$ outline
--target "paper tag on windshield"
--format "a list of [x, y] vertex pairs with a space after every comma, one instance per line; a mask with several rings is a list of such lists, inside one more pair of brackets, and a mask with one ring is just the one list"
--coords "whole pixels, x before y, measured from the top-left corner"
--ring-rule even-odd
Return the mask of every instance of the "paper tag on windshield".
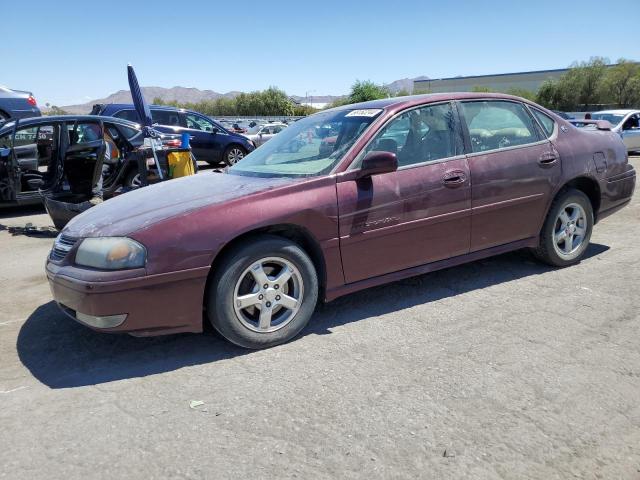
[[354, 110], [348, 113], [345, 117], [372, 117], [376, 115], [381, 112], [381, 109], [361, 109], [357, 110]]

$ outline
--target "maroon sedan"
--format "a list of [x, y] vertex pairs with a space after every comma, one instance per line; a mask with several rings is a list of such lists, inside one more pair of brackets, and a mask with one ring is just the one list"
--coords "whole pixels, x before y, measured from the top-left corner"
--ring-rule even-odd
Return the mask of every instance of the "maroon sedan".
[[[310, 320], [318, 299], [328, 301], [357, 290], [525, 247], [546, 263], [560, 267], [578, 263], [588, 245], [593, 225], [630, 202], [636, 175], [620, 137], [603, 121], [592, 130], [578, 129], [551, 112], [521, 98], [496, 94], [463, 93], [426, 95], [376, 101], [328, 110], [298, 121], [224, 173], [211, 172], [156, 185], [109, 200], [72, 220], [57, 238], [45, 268], [54, 297], [64, 311], [78, 321], [97, 330], [145, 335], [201, 331], [206, 320], [231, 342], [253, 349], [277, 345], [296, 336]], [[327, 130], [338, 132], [329, 152], [316, 132]]]

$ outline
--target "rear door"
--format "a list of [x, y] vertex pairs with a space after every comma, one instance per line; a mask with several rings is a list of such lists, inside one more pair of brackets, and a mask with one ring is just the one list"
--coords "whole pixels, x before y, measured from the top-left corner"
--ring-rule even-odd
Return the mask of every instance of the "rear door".
[[470, 238], [470, 218], [471, 196], [470, 177], [455, 108], [449, 103], [416, 108], [398, 115], [383, 127], [355, 161], [355, 167], [369, 151], [388, 151], [397, 154], [399, 165], [398, 171], [355, 180], [351, 170], [339, 175], [337, 182], [339, 210], [340, 242], [345, 280], [349, 283], [468, 253]]
[[460, 101], [460, 106], [470, 145], [468, 157], [472, 188], [471, 252], [537, 236], [543, 220], [550, 197], [561, 177], [561, 160], [553, 144], [543, 133], [525, 106], [521, 102], [502, 100]]

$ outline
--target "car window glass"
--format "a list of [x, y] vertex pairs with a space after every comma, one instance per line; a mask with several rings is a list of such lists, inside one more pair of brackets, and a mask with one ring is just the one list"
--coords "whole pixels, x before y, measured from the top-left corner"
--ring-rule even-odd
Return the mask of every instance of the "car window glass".
[[136, 111], [134, 110], [122, 110], [114, 114], [115, 117], [124, 119], [138, 123], [140, 122], [139, 118]]
[[151, 113], [154, 124], [179, 127], [182, 126], [180, 120], [179, 112], [175, 111], [157, 110], [152, 110]]
[[473, 152], [479, 152], [533, 143], [539, 140], [532, 120], [526, 111], [523, 105], [515, 102], [503, 101], [475, 101], [473, 102], [462, 102], [462, 108], [469, 131]]
[[0, 148], [11, 148], [11, 143], [12, 133], [10, 132], [5, 134], [0, 137]]
[[82, 144], [96, 141], [102, 139], [102, 129], [98, 123], [89, 122], [85, 123], [68, 124], [67, 127], [69, 135], [69, 145]]
[[[14, 149], [14, 153], [19, 164], [23, 167], [35, 168], [46, 167], [51, 159], [54, 146], [54, 125], [39, 125], [25, 128], [20, 128], [15, 132]], [[7, 137], [7, 148], [10, 148], [11, 136]]]
[[212, 122], [202, 117], [197, 116], [192, 114], [186, 114], [186, 118], [187, 128], [211, 132], [213, 131], [214, 125]]
[[547, 115], [540, 111], [536, 109], [532, 109], [534, 115], [538, 121], [539, 121], [543, 128], [547, 137], [550, 137], [553, 133], [555, 124], [554, 120]]
[[358, 162], [370, 151], [387, 151], [397, 155], [399, 167], [426, 162], [463, 154], [463, 142], [456, 125], [456, 119], [451, 104], [444, 104], [427, 106], [406, 112], [397, 117], [384, 127], [360, 155]]

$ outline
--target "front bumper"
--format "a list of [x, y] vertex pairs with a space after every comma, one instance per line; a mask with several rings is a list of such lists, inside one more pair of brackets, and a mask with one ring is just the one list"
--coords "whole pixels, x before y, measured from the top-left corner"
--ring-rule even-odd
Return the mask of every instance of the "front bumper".
[[59, 265], [49, 259], [45, 268], [53, 298], [64, 312], [75, 320], [95, 330], [110, 332], [125, 332], [140, 336], [146, 336], [184, 332], [201, 332], [203, 323], [203, 298], [209, 267], [205, 267], [155, 275], [146, 275], [144, 269], [120, 272], [126, 278], [116, 279], [113, 271], [105, 280], [105, 272], [94, 271], [69, 265]]

